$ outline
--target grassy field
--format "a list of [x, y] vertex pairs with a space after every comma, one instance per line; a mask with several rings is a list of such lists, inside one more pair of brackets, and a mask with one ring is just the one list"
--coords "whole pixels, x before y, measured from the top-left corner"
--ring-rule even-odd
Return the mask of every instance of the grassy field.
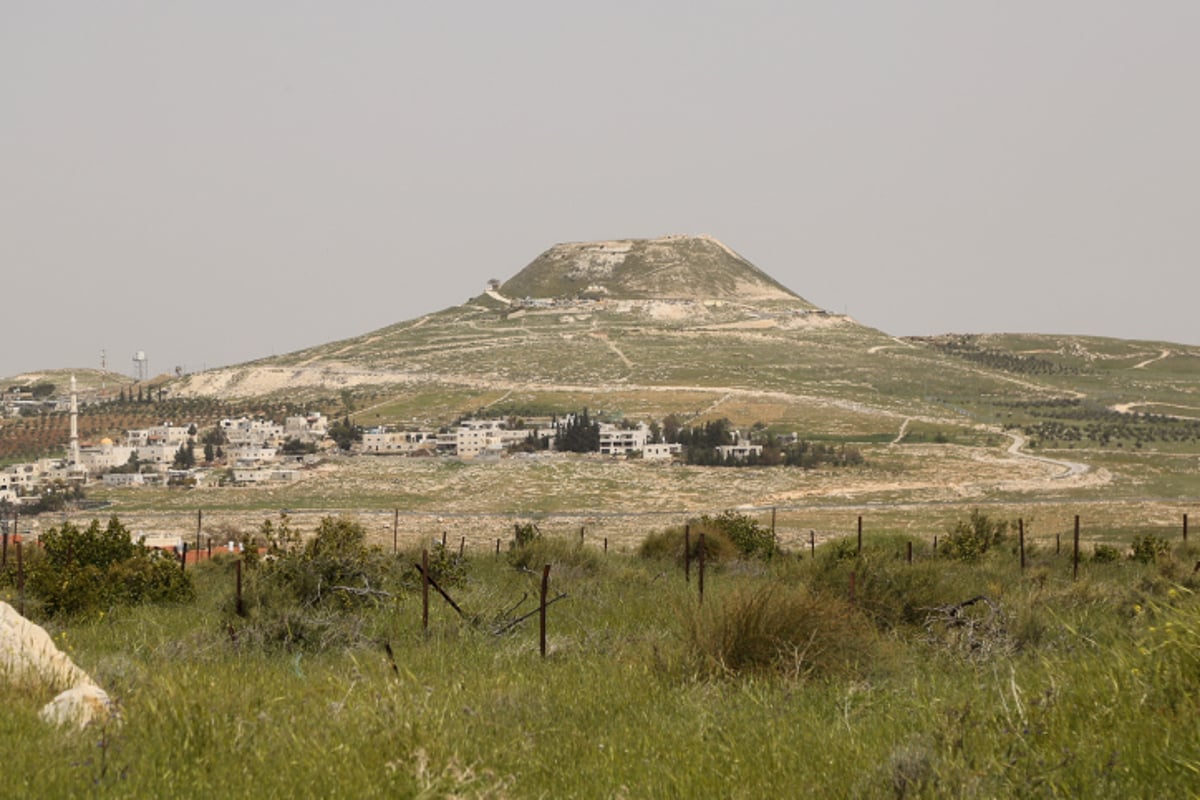
[[[1022, 572], [1010, 538], [973, 564], [938, 556], [919, 538], [912, 565], [904, 559], [909, 536], [874, 532], [858, 556], [852, 539], [773, 558], [710, 564], [701, 605], [695, 563], [689, 581], [674, 558], [610, 554], [564, 537], [533, 543], [521, 557], [470, 554], [448, 590], [467, 615], [462, 619], [434, 595], [427, 632], [408, 552], [397, 558], [390, 598], [355, 606], [272, 607], [248, 571], [249, 616], [233, 613], [234, 560], [223, 557], [192, 567], [196, 601], [167, 607], [115, 608], [46, 624], [54, 639], [120, 701], [124, 723], [72, 733], [46, 727], [35, 718], [43, 695], [10, 695], [1, 721], [6, 796], [641, 797], [1193, 797], [1200, 768], [1200, 601], [1192, 568], [1200, 550], [1177, 543], [1156, 563], [1086, 561], [1074, 581], [1069, 557], [1039, 545]], [[540, 656], [537, 616], [497, 633], [519, 615], [536, 609], [542, 563], [550, 565], [549, 594], [566, 596], [547, 609], [547, 656]]]

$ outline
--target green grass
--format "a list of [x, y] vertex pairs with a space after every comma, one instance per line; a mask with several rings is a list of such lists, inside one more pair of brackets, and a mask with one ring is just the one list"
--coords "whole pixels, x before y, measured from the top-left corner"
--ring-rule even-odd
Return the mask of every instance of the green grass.
[[[463, 622], [435, 595], [428, 636], [420, 630], [420, 598], [410, 588], [380, 607], [342, 618], [352, 646], [326, 651], [265, 650], [230, 640], [232, 562], [220, 561], [196, 568], [197, 600], [188, 606], [126, 609], [48, 625], [49, 632], [122, 703], [123, 725], [75, 734], [47, 728], [35, 718], [42, 696], [12, 696], [1, 719], [7, 796], [214, 796], [745, 797], [782, 796], [859, 797], [1191, 796], [1200, 762], [1194, 719], [1200, 700], [1200, 605], [1188, 564], [1091, 564], [1072, 582], [1069, 559], [1042, 551], [1022, 574], [1011, 551], [1002, 548], [974, 565], [946, 561], [922, 549], [912, 567], [902, 559], [904, 537], [877, 533], [857, 560], [820, 549], [817, 557], [728, 565], [707, 574], [704, 608], [674, 562], [593, 553], [587, 568], [565, 547], [552, 549], [551, 592], [568, 596], [549, 608], [548, 659], [539, 657], [536, 615], [505, 635], [492, 634], [497, 622], [534, 609], [541, 571], [519, 572], [504, 557], [471, 557], [465, 582], [449, 589], [473, 622]], [[853, 629], [870, 633], [869, 659], [842, 658], [828, 671], [795, 669], [796, 660], [751, 668], [713, 670], [698, 630], [790, 630], [802, 612], [824, 632]], [[970, 637], [927, 626], [936, 608], [981, 594], [995, 602], [1001, 624], [978, 624]], [[835, 656], [852, 652], [826, 637], [821, 644]], [[848, 600], [849, 573], [858, 576], [856, 599]], [[774, 598], [790, 613], [773, 618]], [[808, 596], [831, 598], [827, 604], [806, 605]]]

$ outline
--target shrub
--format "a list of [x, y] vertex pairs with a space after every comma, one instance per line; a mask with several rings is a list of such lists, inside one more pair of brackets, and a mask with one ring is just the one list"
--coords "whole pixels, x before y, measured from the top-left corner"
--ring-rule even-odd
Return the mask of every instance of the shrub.
[[975, 508], [967, 521], [959, 520], [945, 538], [943, 546], [938, 549], [943, 556], [970, 562], [976, 561], [992, 548], [1001, 544], [1006, 535], [1009, 525], [1007, 521], [995, 520]]
[[535, 523], [518, 523], [514, 525], [514, 538], [509, 547], [516, 548], [523, 547], [541, 538], [541, 532]]
[[48, 615], [75, 614], [106, 609], [115, 605], [135, 605], [147, 602], [169, 602], [189, 599], [193, 592], [190, 576], [182, 571], [176, 558], [170, 553], [149, 549], [133, 541], [127, 530], [114, 515], [103, 530], [96, 519], [84, 530], [66, 521], [61, 527], [51, 529], [42, 537], [43, 549], [41, 557], [31, 562], [28, 572], [28, 585]]
[[386, 588], [395, 576], [397, 562], [385, 555], [380, 548], [366, 546], [366, 530], [359, 522], [346, 518], [325, 517], [320, 522], [314, 536], [300, 550], [281, 555], [271, 561], [263, 562], [263, 580], [286, 588], [298, 603], [307, 606], [326, 605], [347, 608], [375, 602], [389, 595]]
[[1161, 557], [1169, 556], [1170, 546], [1166, 540], [1153, 534], [1148, 534], [1133, 538], [1131, 559], [1145, 564], [1157, 562]]
[[768, 528], [763, 527], [753, 518], [732, 510], [726, 510], [715, 516], [704, 515], [693, 523], [693, 531], [707, 535], [717, 532], [725, 535], [743, 556], [769, 558], [775, 554], [777, 549], [773, 532]]
[[[439, 542], [435, 542], [428, 551], [428, 566], [431, 579], [441, 586], [446, 587], [460, 583], [466, 576], [467, 558], [459, 556], [459, 552]], [[408, 564], [421, 565], [423, 549], [410, 549], [403, 554], [403, 560]], [[416, 583], [420, 583], [419, 574], [416, 574]]]
[[685, 617], [685, 637], [690, 650], [713, 670], [728, 674], [755, 672], [776, 672], [795, 677], [822, 677], [852, 674], [871, 661], [877, 650], [877, 639], [868, 621], [842, 598], [813, 593], [804, 588], [773, 584], [755, 589], [744, 589], [688, 612]]
[[577, 540], [555, 539], [540, 537], [525, 545], [510, 549], [507, 556], [509, 564], [518, 569], [529, 571], [539, 571], [548, 563], [557, 572], [565, 571], [592, 575], [600, 571], [601, 557], [594, 548], [588, 547]]
[[1093, 551], [1092, 557], [1092, 561], [1098, 563], [1112, 563], [1120, 560], [1121, 554], [1119, 550], [1112, 546], [1104, 544], [1096, 544]]
[[[686, 538], [684, 528], [677, 527], [649, 534], [642, 542], [637, 551], [639, 556], [646, 559], [668, 559], [679, 565], [684, 563]], [[736, 557], [740, 551], [728, 536], [721, 530], [715, 529], [706, 532], [704, 541], [706, 562], [716, 564], [726, 562]], [[695, 562], [699, 557], [700, 538], [698, 532], [693, 532], [690, 536], [690, 558]]]

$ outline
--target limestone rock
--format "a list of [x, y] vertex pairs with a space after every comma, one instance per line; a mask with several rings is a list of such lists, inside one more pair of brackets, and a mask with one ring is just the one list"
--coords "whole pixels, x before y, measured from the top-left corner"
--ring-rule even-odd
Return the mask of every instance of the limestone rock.
[[45, 722], [61, 726], [70, 725], [82, 728], [93, 722], [101, 722], [117, 719], [116, 707], [104, 690], [92, 684], [88, 684], [69, 689], [59, 694], [39, 712], [39, 717]]
[[8, 604], [0, 601], [0, 679], [15, 686], [43, 687], [55, 692], [60, 692], [69, 688], [93, 683], [88, 674], [74, 664], [68, 656], [59, 650], [45, 630], [26, 619]]
[[26, 619], [8, 604], [0, 601], [0, 680], [20, 690], [58, 692], [57, 696], [40, 711], [40, 718], [47, 722], [60, 725], [71, 724], [81, 728], [92, 722], [116, 718], [115, 707], [105, 691], [93, 683], [92, 679], [58, 648], [44, 629]]

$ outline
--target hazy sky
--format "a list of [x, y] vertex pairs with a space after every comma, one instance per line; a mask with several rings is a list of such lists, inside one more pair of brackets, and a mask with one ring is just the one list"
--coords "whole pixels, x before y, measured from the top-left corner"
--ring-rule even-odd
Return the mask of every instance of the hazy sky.
[[49, 367], [98, 366], [104, 348], [110, 369], [130, 373], [133, 352], [146, 350], [152, 372], [219, 366], [346, 337], [462, 302], [494, 278], [507, 279], [555, 242], [686, 233], [712, 233], [803, 297], [893, 334], [1008, 331], [1068, 332], [1199, 343], [1200, 261], [1200, 2], [1006, 1], [1002, 2], [525, 2], [73, 2], [0, 0], [0, 376]]

